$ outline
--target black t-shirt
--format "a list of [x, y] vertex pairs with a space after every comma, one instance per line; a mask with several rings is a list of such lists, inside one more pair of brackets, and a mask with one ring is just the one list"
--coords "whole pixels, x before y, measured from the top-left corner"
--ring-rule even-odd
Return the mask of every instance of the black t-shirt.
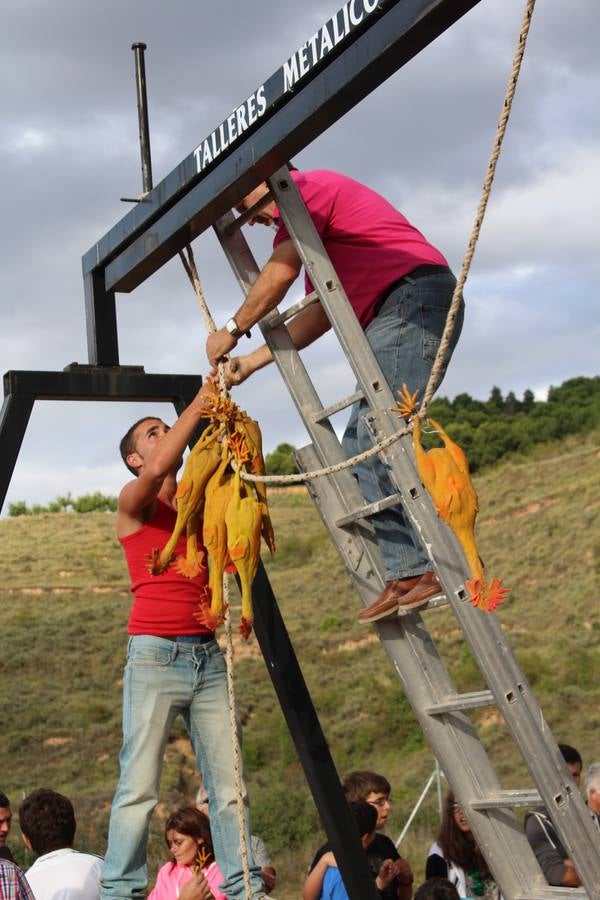
[[5, 859], [9, 861], [14, 862], [12, 854], [8, 846], [5, 845], [0, 847], [0, 859]]
[[[375, 837], [365, 851], [374, 878], [377, 876], [382, 864], [386, 859], [397, 860], [400, 856], [394, 844], [386, 835], [380, 833], [376, 833]], [[378, 892], [382, 900], [396, 900], [398, 893], [398, 879], [393, 879], [384, 889]], [[317, 851], [310, 866], [311, 872], [323, 855], [331, 850], [331, 846], [327, 843], [320, 847]]]

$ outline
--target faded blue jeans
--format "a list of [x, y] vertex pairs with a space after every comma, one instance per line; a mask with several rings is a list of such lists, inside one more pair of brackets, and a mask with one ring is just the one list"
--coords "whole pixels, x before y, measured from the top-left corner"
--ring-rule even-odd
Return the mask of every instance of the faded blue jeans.
[[[439, 345], [456, 282], [453, 274], [449, 271], [413, 278], [408, 276], [390, 293], [365, 331], [365, 335], [395, 397], [405, 382], [412, 394], [417, 388], [422, 399]], [[386, 581], [413, 576], [431, 569], [431, 563], [410, 522], [399, 505], [387, 509], [369, 518], [375, 528], [378, 545], [384, 561]], [[353, 468], [366, 502], [375, 502], [395, 492], [386, 467], [376, 455]], [[371, 448], [373, 442], [363, 420], [370, 408], [364, 399], [353, 406], [342, 442], [347, 458]], [[464, 304], [460, 305], [451, 346], [452, 353], [462, 330]]]
[[[226, 679], [225, 661], [216, 640], [205, 644], [180, 643], [153, 636], [132, 636], [129, 641], [123, 688], [123, 742], [120, 758], [121, 772], [111, 811], [108, 844], [102, 875], [102, 897], [123, 900], [146, 897], [147, 879], [147, 847], [149, 820], [157, 802], [163, 757], [171, 725], [178, 712], [183, 717], [209, 799], [211, 815], [211, 830], [216, 859], [224, 878], [223, 891], [231, 898], [245, 897], [242, 869]], [[250, 855], [253, 897], [264, 897], [260, 873]], [[246, 841], [250, 852], [249, 820], [246, 814]]]

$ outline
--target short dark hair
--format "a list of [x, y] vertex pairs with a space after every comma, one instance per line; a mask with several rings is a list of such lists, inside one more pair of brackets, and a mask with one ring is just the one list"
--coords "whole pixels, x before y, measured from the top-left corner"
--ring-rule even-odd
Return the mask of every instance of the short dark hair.
[[68, 798], [50, 789], [38, 789], [29, 794], [22, 802], [19, 811], [19, 820], [21, 831], [30, 843], [33, 849], [39, 856], [52, 851], [72, 846], [76, 829], [76, 820], [73, 806]]
[[371, 834], [375, 831], [377, 820], [377, 811], [374, 806], [366, 802], [360, 801], [351, 801], [349, 804], [355, 819], [360, 837]]
[[447, 879], [439, 877], [432, 877], [423, 883], [415, 892], [413, 900], [458, 900], [459, 894], [456, 887]]
[[564, 760], [568, 764], [577, 764], [583, 765], [581, 756], [575, 748], [567, 744], [559, 743], [558, 747]]
[[10, 802], [8, 797], [4, 792], [0, 791], [0, 807], [4, 808], [9, 807], [10, 807]]
[[369, 794], [374, 793], [382, 793], [389, 796], [391, 792], [391, 786], [385, 777], [371, 771], [365, 770], [360, 770], [349, 773], [343, 780], [342, 785], [345, 794], [348, 801], [365, 801]]
[[119, 446], [121, 456], [125, 465], [130, 472], [137, 477], [139, 472], [127, 463], [127, 456], [136, 451], [134, 436], [136, 430], [143, 422], [155, 419], [162, 421], [158, 416], [145, 416], [134, 423], [128, 430], [121, 440]]

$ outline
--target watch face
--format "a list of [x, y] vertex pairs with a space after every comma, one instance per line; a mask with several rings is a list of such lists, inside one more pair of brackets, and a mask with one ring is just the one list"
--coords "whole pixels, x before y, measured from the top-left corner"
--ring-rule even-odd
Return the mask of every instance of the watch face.
[[241, 333], [238, 328], [234, 318], [231, 318], [226, 324], [226, 329], [232, 337], [239, 337]]

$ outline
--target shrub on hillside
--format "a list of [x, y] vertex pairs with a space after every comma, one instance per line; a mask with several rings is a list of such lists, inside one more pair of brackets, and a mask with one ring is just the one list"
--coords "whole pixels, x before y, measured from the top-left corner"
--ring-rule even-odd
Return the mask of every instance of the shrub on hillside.
[[91, 512], [115, 512], [117, 508], [117, 497], [105, 495], [99, 492], [86, 494], [74, 499], [70, 495], [60, 496], [46, 506], [34, 504], [29, 508], [24, 500], [9, 504], [9, 516], [13, 517], [25, 515], [35, 515], [47, 513], [68, 512], [84, 513]]

